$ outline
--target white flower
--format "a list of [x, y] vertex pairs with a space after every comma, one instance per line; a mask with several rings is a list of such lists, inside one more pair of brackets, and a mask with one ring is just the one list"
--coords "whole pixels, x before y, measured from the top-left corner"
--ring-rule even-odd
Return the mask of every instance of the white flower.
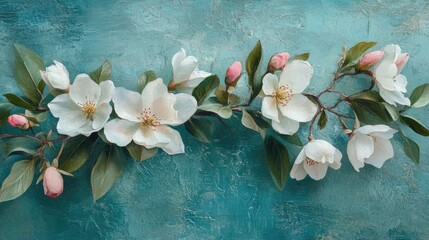
[[359, 172], [359, 169], [364, 167], [364, 163], [370, 164], [378, 168], [381, 168], [385, 161], [393, 157], [394, 153], [392, 145], [390, 141], [389, 141], [397, 131], [385, 125], [368, 125], [355, 129], [351, 135], [347, 148], [347, 152], [349, 159], [355, 170]]
[[396, 106], [396, 103], [409, 106], [411, 101], [402, 94], [408, 91], [406, 89], [407, 84], [407, 80], [405, 76], [400, 73], [405, 64], [408, 60], [408, 53], [401, 54], [401, 48], [397, 45], [388, 45], [383, 49], [384, 53], [384, 56], [380, 62], [375, 66], [373, 74], [381, 97], [388, 103], [392, 105]]
[[290, 173], [291, 178], [293, 178], [297, 180], [301, 180], [305, 178], [307, 174], [314, 180], [319, 180], [325, 177], [328, 167], [328, 166], [336, 170], [341, 167], [341, 160], [342, 156], [341, 152], [325, 140], [313, 140], [306, 145], [305, 145], [297, 157]]
[[299, 122], [307, 122], [311, 120], [317, 111], [317, 106], [305, 96], [301, 94], [308, 85], [313, 74], [313, 68], [307, 61], [296, 60], [287, 64], [284, 68], [279, 81], [276, 75], [269, 73], [263, 78], [263, 84], [262, 89], [265, 96], [262, 103], [262, 114], [267, 118], [271, 119], [273, 128], [279, 133], [291, 135], [298, 131], [299, 126]]
[[103, 82], [98, 85], [85, 74], [80, 74], [75, 79], [73, 83], [70, 87], [69, 93], [59, 95], [52, 100], [48, 105], [49, 108], [53, 115], [59, 119], [57, 126], [58, 132], [72, 137], [81, 134], [87, 136], [102, 129], [109, 118], [112, 108], [109, 103], [110, 103], [114, 89], [113, 81], [108, 80]]
[[207, 77], [211, 75], [210, 73], [199, 70], [197, 66], [197, 59], [193, 56], [187, 56], [185, 51], [183, 48], [173, 56], [172, 60], [173, 74], [173, 78], [172, 83], [175, 89], [181, 92], [187, 93], [191, 94], [193, 89]]
[[47, 85], [51, 90], [68, 90], [70, 86], [69, 73], [65, 67], [61, 62], [55, 61], [54, 60], [55, 65], [52, 65], [46, 68], [46, 71], [40, 71], [41, 77], [42, 79]]
[[184, 153], [184, 146], [180, 133], [167, 125], [175, 126], [183, 123], [189, 119], [195, 112], [197, 108], [197, 103], [194, 97], [190, 95], [182, 93], [178, 94], [169, 93], [166, 87], [160, 78], [147, 84], [141, 95], [139, 93], [127, 90], [123, 88], [116, 88], [113, 100], [115, 111], [121, 119], [115, 119], [108, 122], [105, 127], [104, 131], [106, 136], [109, 141], [120, 146], [125, 146], [132, 141], [147, 148], [159, 147], [169, 154], [173, 154]]

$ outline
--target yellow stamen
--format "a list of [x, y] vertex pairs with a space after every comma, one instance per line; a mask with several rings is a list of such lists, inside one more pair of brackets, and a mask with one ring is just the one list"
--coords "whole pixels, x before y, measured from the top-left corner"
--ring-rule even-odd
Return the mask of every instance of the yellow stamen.
[[307, 157], [305, 160], [309, 166], [317, 165], [320, 163], [318, 162], [313, 160]]
[[278, 105], [286, 106], [292, 98], [293, 94], [293, 91], [286, 85], [281, 85], [276, 92], [272, 93], [275, 97]]
[[83, 104], [79, 104], [79, 105], [84, 113], [84, 114], [87, 118], [88, 119], [92, 118], [92, 117], [96, 111], [96, 103], [92, 101], [88, 101]]
[[160, 119], [158, 119], [155, 115], [151, 113], [151, 109], [149, 108], [147, 109], [143, 109], [145, 110], [141, 113], [139, 118], [141, 126], [154, 127], [160, 125]]

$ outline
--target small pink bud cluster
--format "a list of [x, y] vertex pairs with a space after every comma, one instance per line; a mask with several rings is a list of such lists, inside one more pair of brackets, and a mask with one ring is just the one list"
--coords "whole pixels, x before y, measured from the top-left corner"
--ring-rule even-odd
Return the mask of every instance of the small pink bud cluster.
[[31, 127], [31, 123], [28, 119], [28, 118], [22, 115], [16, 114], [12, 114], [14, 115], [9, 116], [7, 120], [10, 126], [15, 127], [25, 130], [29, 129]]
[[242, 65], [239, 61], [235, 62], [227, 69], [225, 77], [225, 83], [229, 89], [234, 89], [238, 81], [240, 80], [241, 76], [242, 69]]
[[359, 67], [362, 68], [362, 67], [369, 68], [380, 61], [383, 57], [384, 55], [384, 51], [380, 50], [378, 50], [366, 54], [360, 59], [359, 63]]
[[57, 169], [57, 168], [51, 166], [46, 169], [44, 174], [43, 181], [44, 194], [49, 197], [54, 198], [58, 197], [63, 191], [63, 179], [60, 173]]
[[288, 52], [285, 52], [277, 54], [270, 59], [270, 61], [269, 65], [270, 71], [278, 70], [282, 70], [284, 68], [288, 61], [290, 57], [290, 55]]

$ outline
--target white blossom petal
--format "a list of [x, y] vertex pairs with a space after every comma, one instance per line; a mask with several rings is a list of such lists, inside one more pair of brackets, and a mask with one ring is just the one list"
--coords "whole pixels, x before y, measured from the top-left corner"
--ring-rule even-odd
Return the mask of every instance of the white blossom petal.
[[262, 89], [265, 95], [271, 96], [272, 95], [278, 90], [279, 85], [278, 78], [276, 75], [269, 73], [268, 74], [264, 76], [263, 81]]
[[112, 99], [115, 89], [113, 82], [111, 80], [107, 80], [100, 83], [101, 95], [98, 101], [98, 105], [100, 105], [104, 103], [109, 103]]
[[375, 69], [374, 72], [374, 76], [376, 80], [376, 81], [380, 87], [386, 90], [392, 91], [396, 90], [394, 79], [397, 75], [398, 74], [398, 70], [396, 64], [393, 62], [382, 60]]
[[186, 55], [186, 53], [184, 49], [182, 48], [181, 47], [180, 51], [179, 51], [173, 56], [172, 61], [173, 72], [177, 69], [178, 69], [180, 63], [185, 59]]
[[280, 114], [278, 115], [279, 121], [279, 122], [273, 120], [272, 122], [272, 126], [274, 130], [281, 134], [292, 135], [298, 131], [299, 127], [299, 122], [291, 119], [287, 117], [285, 117]]
[[197, 60], [196, 58], [192, 56], [188, 56], [179, 63], [176, 67], [177, 68], [173, 68], [173, 77], [174, 83], [181, 83], [181, 82], [189, 80], [190, 77], [193, 71], [196, 69], [197, 65]]
[[68, 118], [72, 118], [76, 116], [83, 116], [83, 113], [80, 107], [77, 105], [70, 99], [69, 94], [63, 94], [56, 96], [49, 104], [48, 102], [48, 107], [54, 117], [59, 118], [61, 117], [66, 119]]
[[187, 94], [181, 93], [177, 94], [175, 94], [176, 100], [174, 104], [174, 108], [177, 112], [177, 119], [175, 119], [169, 120], [167, 124], [170, 125], [174, 126], [182, 124], [188, 120], [191, 116], [193, 116], [197, 109], [197, 104], [196, 99], [192, 96]]
[[128, 145], [132, 140], [134, 135], [138, 130], [140, 127], [138, 123], [132, 122], [127, 120], [119, 119], [113, 119], [106, 124], [104, 128], [104, 133], [108, 141], [122, 147]]
[[94, 130], [95, 131], [99, 131], [106, 123], [110, 116], [111, 111], [112, 113], [112, 108], [109, 103], [106, 103], [102, 104], [97, 107], [96, 111], [93, 116], [93, 121], [92, 126]]
[[365, 159], [365, 163], [370, 164], [378, 168], [382, 167], [385, 161], [393, 157], [394, 155], [393, 147], [390, 141], [382, 138], [374, 138], [374, 149], [375, 149], [373, 153], [369, 158]]
[[357, 154], [357, 158], [359, 161], [363, 161], [364, 159], [369, 157], [373, 154], [374, 150], [374, 142], [372, 137], [365, 135], [361, 134], [357, 134], [352, 138]]
[[283, 115], [289, 118], [299, 122], [307, 122], [311, 120], [313, 118], [317, 111], [317, 106], [305, 96], [301, 94], [294, 94], [289, 102], [284, 106], [280, 104], [278, 105], [280, 110]]
[[157, 128], [158, 132], [163, 134], [164, 136], [168, 136], [169, 140], [171, 141], [167, 144], [161, 147], [165, 152], [171, 155], [176, 154], [184, 153], [185, 152], [184, 148], [184, 144], [181, 137], [179, 132], [167, 126], [161, 126]]
[[275, 98], [271, 97], [264, 97], [262, 102], [262, 106], [261, 108], [263, 116], [274, 121], [275, 121], [279, 122], [277, 104]]
[[290, 172], [290, 177], [293, 179], [299, 180], [298, 181], [303, 179], [307, 176], [307, 172], [305, 170], [303, 166], [303, 163], [299, 163], [301, 164], [294, 164]]
[[403, 92], [401, 93], [406, 93], [407, 91], [406, 87], [408, 82], [405, 76], [401, 74], [400, 74], [396, 76], [395, 81], [395, 90], [398, 91]]
[[99, 99], [101, 94], [101, 90], [99, 85], [98, 85], [92, 80], [90, 78], [87, 74], [79, 74], [75, 79], [73, 83], [70, 88], [69, 93], [70, 98], [77, 104], [83, 104], [89, 101], [92, 102], [97, 103]]
[[143, 111], [143, 107], [142, 98], [140, 94], [136, 92], [128, 90], [119, 86], [115, 91], [113, 98], [114, 108], [115, 106], [115, 111], [120, 118], [126, 119], [135, 122], [140, 122], [139, 118], [142, 111]]
[[[352, 165], [357, 172], [359, 172], [359, 169], [364, 167], [364, 163], [363, 159], [360, 159], [359, 161], [358, 154], [358, 150], [356, 146], [356, 139], [354, 135], [349, 141], [347, 147], [347, 152], [349, 160]], [[372, 142], [372, 139], [371, 140]]]
[[286, 85], [295, 93], [302, 93], [309, 84], [311, 78], [312, 78], [314, 70], [312, 66], [306, 61], [299, 60], [295, 60], [285, 65], [280, 77], [280, 85]]
[[334, 162], [332, 163], [328, 163], [328, 165], [332, 168], [336, 170], [338, 170], [341, 166], [342, 153], [337, 149], [335, 151], [334, 158]]
[[143, 103], [143, 108], [148, 108], [157, 107], [155, 106], [154, 105], [154, 101], [160, 98], [164, 98], [169, 96], [173, 96], [173, 94], [168, 92], [167, 86], [164, 84], [161, 78], [156, 79], [156, 80], [149, 82], [143, 90], [141, 96]]
[[307, 144], [304, 148], [307, 157], [315, 161], [323, 163], [327, 162], [332, 163], [333, 163], [335, 159], [334, 157], [336, 150], [336, 148], [334, 147], [328, 142], [324, 140], [320, 140], [316, 139], [317, 140], [313, 140]]
[[382, 98], [388, 103], [394, 106], [396, 106], [396, 103], [407, 106], [410, 106], [410, 100], [406, 97], [401, 92], [397, 91], [390, 91], [384, 90], [384, 89], [379, 87], [379, 93]]
[[328, 165], [326, 164], [315, 162], [314, 164], [310, 165], [309, 165], [307, 161], [304, 161], [303, 163], [303, 167], [307, 173], [311, 178], [315, 180], [319, 180], [323, 179], [326, 175], [328, 167]]
[[158, 128], [163, 126], [153, 127], [149, 127], [145, 126], [147, 127], [140, 127], [135, 133], [133, 137], [133, 140], [136, 144], [145, 146], [146, 148], [161, 147], [167, 144], [171, 141], [169, 137], [170, 136], [167, 136], [162, 132], [157, 131], [157, 127]]

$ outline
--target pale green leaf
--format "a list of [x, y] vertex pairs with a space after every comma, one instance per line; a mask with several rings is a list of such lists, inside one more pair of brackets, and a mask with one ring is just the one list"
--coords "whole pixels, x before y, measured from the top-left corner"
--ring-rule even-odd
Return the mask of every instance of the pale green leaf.
[[410, 116], [405, 115], [401, 115], [400, 118], [400, 120], [413, 130], [415, 132], [420, 135], [425, 136], [429, 136], [429, 131], [421, 122], [414, 118]]
[[272, 177], [278, 189], [281, 191], [284, 187], [289, 176], [290, 168], [289, 154], [285, 146], [282, 144], [271, 135], [267, 135], [264, 142], [267, 161]]
[[24, 161], [19, 161], [13, 164], [12, 168], [9, 175], [7, 177], [3, 182], [0, 191], [0, 202], [3, 202], [15, 199], [23, 194], [29, 187], [33, 181], [35, 168], [38, 163], [34, 160], [22, 160]]
[[411, 107], [418, 108], [426, 106], [429, 102], [429, 83], [424, 83], [426, 84], [423, 84], [414, 89], [410, 97]]
[[348, 50], [344, 61], [343, 66], [344, 67], [354, 62], [360, 58], [364, 53], [378, 43], [376, 42], [360, 42]]
[[146, 147], [138, 145], [133, 142], [132, 142], [126, 146], [127, 149], [133, 159], [137, 161], [143, 161], [153, 157], [158, 153], [158, 148], [154, 147], [156, 148], [147, 149]]
[[257, 44], [255, 46], [248, 56], [245, 63], [246, 71], [248, 75], [248, 81], [250, 89], [252, 90], [251, 99], [255, 98], [259, 93], [262, 88], [262, 78], [258, 76], [257, 77], [257, 72], [260, 65], [261, 65], [262, 59], [262, 46], [260, 41], [258, 40]]
[[10, 103], [16, 106], [31, 110], [33, 110], [37, 108], [37, 105], [34, 105], [25, 99], [14, 94], [8, 93], [9, 94], [4, 94], [4, 95]]
[[215, 91], [218, 86], [219, 86], [220, 82], [219, 78], [215, 75], [211, 75], [203, 80], [197, 87], [193, 89], [192, 96], [194, 96], [199, 106], [203, 104]]
[[417, 143], [405, 136], [405, 134], [401, 131], [400, 131], [403, 141], [403, 148], [405, 153], [415, 164], [419, 164], [420, 156], [420, 149]]
[[103, 81], [111, 79], [112, 70], [112, 66], [110, 62], [111, 61], [105, 60], [101, 66], [89, 74], [90, 78], [99, 84], [100, 83]]
[[206, 118], [194, 116], [184, 123], [185, 127], [190, 134], [200, 141], [206, 143], [210, 143], [210, 138], [213, 133], [214, 129], [214, 125], [213, 122]]
[[323, 110], [322, 110], [317, 124], [320, 129], [326, 128], [325, 127], [326, 125], [328, 120], [327, 117], [326, 112]]
[[155, 71], [151, 70], [149, 70], [140, 75], [137, 84], [137, 90], [140, 94], [142, 92], [145, 87], [148, 83], [157, 79], [157, 75], [156, 75]]
[[61, 155], [59, 160], [60, 164], [59, 168], [68, 172], [73, 172], [77, 170], [86, 162], [89, 157], [90, 151], [93, 145], [94, 141], [93, 137], [88, 137], [81, 135], [72, 138], [68, 140]]

